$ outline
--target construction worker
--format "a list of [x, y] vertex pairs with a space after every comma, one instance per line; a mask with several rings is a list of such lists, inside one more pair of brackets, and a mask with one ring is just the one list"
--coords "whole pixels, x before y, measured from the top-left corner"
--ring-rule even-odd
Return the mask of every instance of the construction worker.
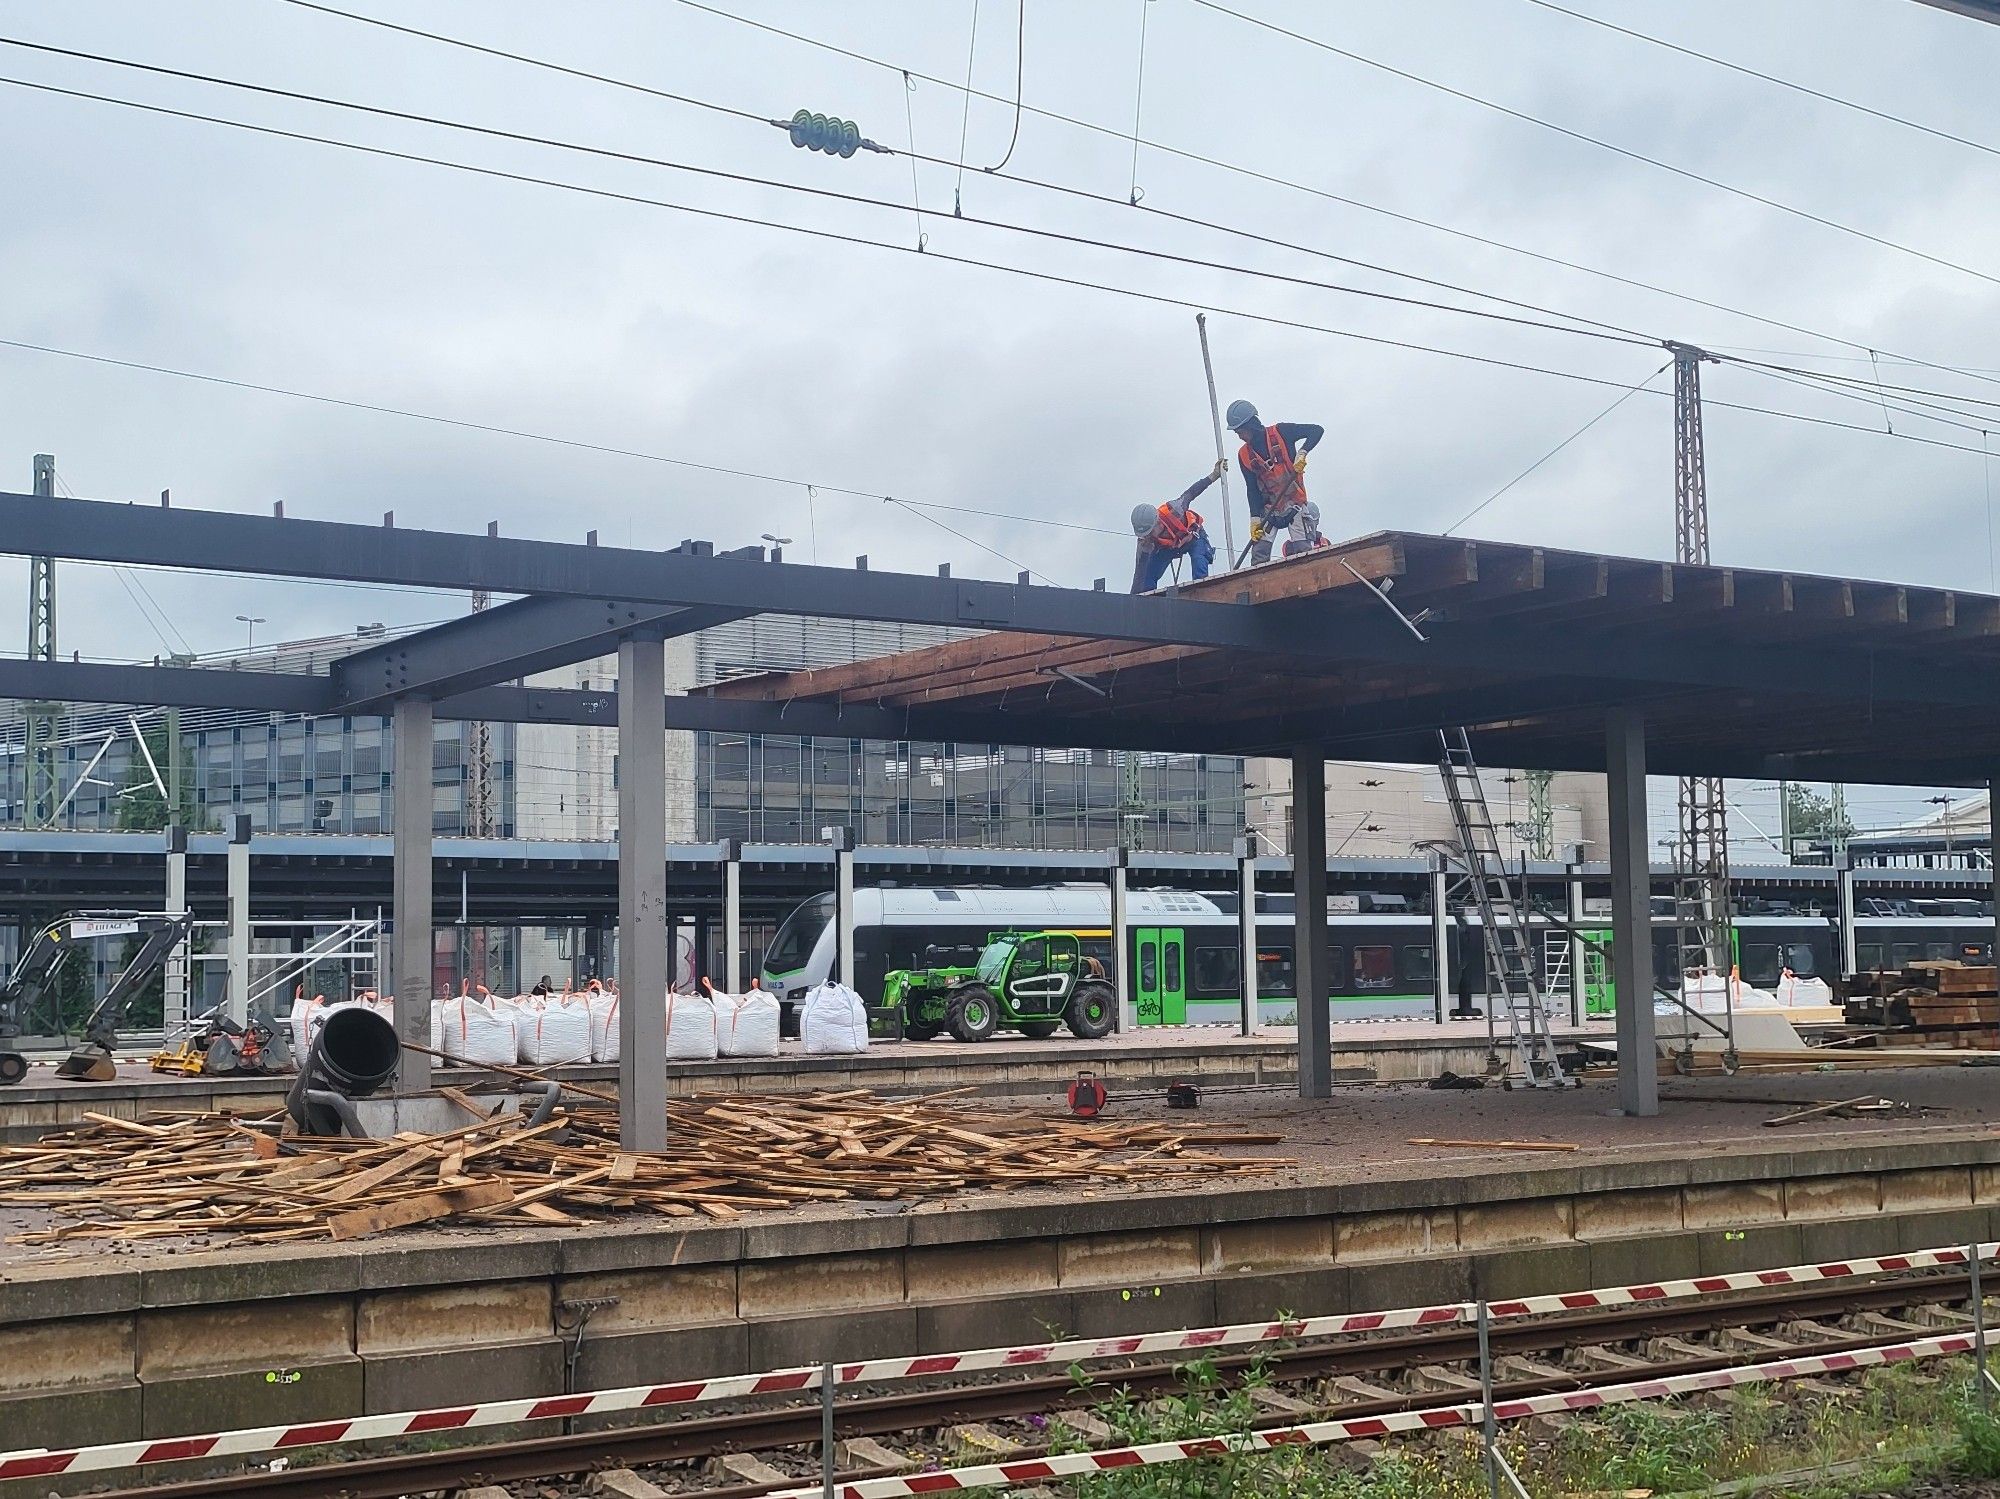
[[1195, 579], [1207, 578], [1215, 554], [1201, 516], [1190, 508], [1192, 500], [1221, 477], [1226, 464], [1219, 459], [1213, 469], [1173, 500], [1155, 507], [1143, 504], [1134, 507], [1131, 518], [1137, 545], [1132, 593], [1148, 592], [1158, 587], [1169, 563], [1186, 556]]
[[1286, 556], [1319, 544], [1317, 507], [1308, 507], [1303, 477], [1307, 448], [1317, 448], [1324, 436], [1323, 426], [1288, 422], [1265, 427], [1253, 403], [1235, 399], [1227, 408], [1226, 421], [1242, 441], [1239, 462], [1246, 487], [1251, 519], [1250, 561], [1255, 565], [1269, 561], [1276, 532], [1291, 529], [1293, 534]]

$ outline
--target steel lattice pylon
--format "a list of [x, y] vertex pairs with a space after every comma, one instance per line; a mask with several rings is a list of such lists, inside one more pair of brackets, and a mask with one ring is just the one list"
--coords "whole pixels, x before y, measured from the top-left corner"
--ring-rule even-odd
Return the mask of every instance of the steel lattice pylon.
[[[1733, 968], [1727, 813], [1722, 779], [1685, 776], [1679, 780], [1675, 873], [1675, 910], [1680, 977], [1701, 971], [1729, 978]], [[1699, 366], [1712, 356], [1690, 345], [1669, 343], [1675, 364], [1675, 522], [1677, 563], [1707, 565], [1710, 560]]]

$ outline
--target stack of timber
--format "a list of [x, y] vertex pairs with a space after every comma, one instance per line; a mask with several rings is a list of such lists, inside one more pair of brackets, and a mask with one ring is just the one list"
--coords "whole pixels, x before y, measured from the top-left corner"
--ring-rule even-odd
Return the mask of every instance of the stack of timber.
[[1881, 1036], [1881, 1044], [1892, 1047], [2000, 1050], [2000, 989], [1994, 966], [1970, 966], [1945, 959], [1849, 976], [1843, 987], [1851, 1011], [1858, 1005], [1879, 1011], [1881, 1023], [1893, 1028]]
[[975, 1108], [958, 1099], [884, 1100], [861, 1090], [777, 1096], [701, 1095], [669, 1103], [669, 1149], [642, 1155], [620, 1152], [616, 1110], [590, 1100], [537, 1126], [514, 1114], [484, 1116], [495, 1100], [455, 1095], [476, 1122], [435, 1135], [408, 1133], [380, 1141], [282, 1135], [276, 1119], [252, 1121], [214, 1113], [162, 1113], [135, 1122], [87, 1113], [84, 1123], [23, 1146], [0, 1147], [0, 1208], [46, 1214], [52, 1225], [12, 1236], [11, 1243], [46, 1246], [81, 1240], [212, 1239], [264, 1243], [356, 1238], [421, 1223], [566, 1225], [636, 1214], [732, 1220], [744, 1212], [856, 1201], [930, 1200], [968, 1191], [1087, 1186], [1168, 1187], [1193, 1176], [1266, 1171], [1289, 1161], [1218, 1155], [1213, 1147], [1271, 1144], [1281, 1138], [1141, 1122], [1055, 1120]]

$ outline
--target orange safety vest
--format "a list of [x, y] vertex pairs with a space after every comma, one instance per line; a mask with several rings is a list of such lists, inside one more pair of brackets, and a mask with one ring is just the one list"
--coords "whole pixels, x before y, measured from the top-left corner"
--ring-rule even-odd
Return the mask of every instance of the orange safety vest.
[[1166, 550], [1179, 550], [1187, 545], [1204, 523], [1202, 517], [1191, 508], [1186, 512], [1185, 519], [1175, 513], [1170, 503], [1158, 506], [1158, 517], [1153, 538], [1156, 545]]
[[1246, 442], [1238, 455], [1243, 468], [1255, 478], [1265, 501], [1263, 509], [1265, 514], [1283, 514], [1305, 504], [1307, 498], [1303, 480], [1276, 425], [1265, 428], [1270, 457], [1261, 456]]

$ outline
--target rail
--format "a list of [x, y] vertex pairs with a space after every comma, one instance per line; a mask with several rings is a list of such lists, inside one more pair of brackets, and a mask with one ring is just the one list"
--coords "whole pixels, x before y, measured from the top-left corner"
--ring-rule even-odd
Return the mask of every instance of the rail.
[[1488, 1323], [1592, 1310], [1646, 1306], [1715, 1295], [1967, 1265], [1977, 1286], [1977, 1265], [2000, 1258], [2000, 1240], [1881, 1256], [1481, 1302], [1465, 1302], [1254, 1323], [797, 1367], [747, 1374], [276, 1425], [67, 1448], [0, 1452], [0, 1481], [136, 1468], [189, 1460], [290, 1452], [307, 1448], [615, 1413], [676, 1408], [765, 1395], [818, 1392], [828, 1401], [841, 1387], [1168, 1353], [1251, 1347], [1394, 1330], [1477, 1326], [1483, 1351]]

